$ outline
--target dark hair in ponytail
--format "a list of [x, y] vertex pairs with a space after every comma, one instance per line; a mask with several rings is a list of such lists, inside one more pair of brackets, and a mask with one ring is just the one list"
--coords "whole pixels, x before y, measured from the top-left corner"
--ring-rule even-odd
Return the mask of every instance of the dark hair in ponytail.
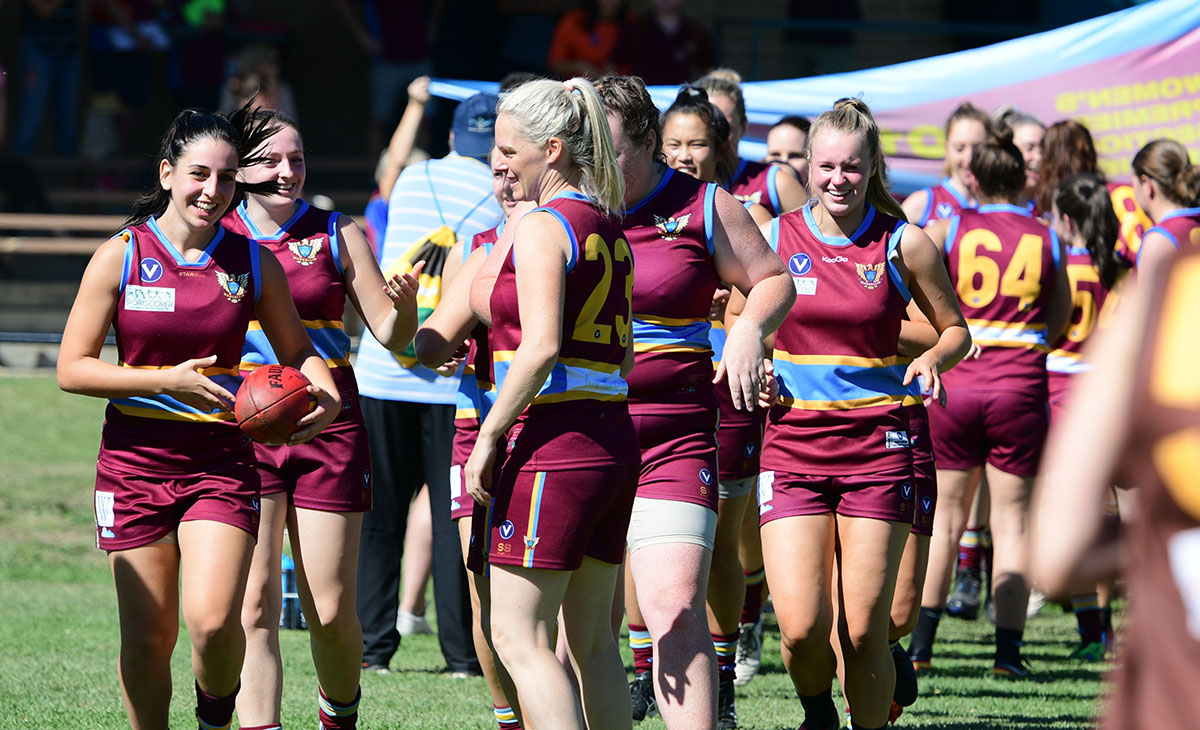
[[977, 183], [980, 198], [986, 198], [993, 202], [998, 199], [1008, 202], [1017, 202], [1025, 185], [1025, 164], [1022, 154], [1012, 141], [1012, 130], [1004, 126], [990, 128], [984, 141], [975, 151], [971, 159], [969, 168]]
[[[226, 142], [236, 151], [239, 168], [260, 164], [266, 160], [266, 156], [258, 152], [268, 138], [278, 130], [279, 124], [269, 120], [258, 118], [251, 102], [225, 116], [189, 109], [180, 112], [173, 120], [160, 142], [159, 159], [168, 161], [174, 167], [183, 154], [193, 143], [201, 139], [210, 138]], [[154, 189], [139, 196], [132, 205], [133, 211], [121, 227], [137, 226], [163, 213], [170, 204], [171, 194], [157, 183]], [[267, 193], [276, 191], [277, 185], [273, 183], [248, 184], [237, 182], [238, 193]]]
[[1178, 141], [1167, 139], [1159, 139], [1145, 145], [1132, 159], [1132, 169], [1136, 175], [1149, 177], [1157, 183], [1160, 191], [1173, 203], [1186, 207], [1191, 207], [1200, 203], [1200, 166], [1192, 165], [1186, 149]]
[[664, 130], [668, 119], [675, 114], [683, 113], [695, 115], [704, 123], [709, 135], [709, 140], [716, 154], [717, 176], [719, 181], [729, 181], [736, 171], [736, 151], [731, 143], [731, 128], [723, 113], [709, 100], [707, 92], [701, 87], [688, 84], [681, 87], [676, 98], [669, 108], [662, 114], [660, 128]]
[[1116, 280], [1119, 270], [1115, 249], [1121, 225], [1114, 211], [1107, 186], [1101, 178], [1090, 174], [1079, 174], [1066, 179], [1059, 185], [1054, 201], [1059, 215], [1069, 217], [1075, 224], [1084, 240], [1092, 261], [1098, 270], [1101, 282], [1107, 288], [1111, 288]]

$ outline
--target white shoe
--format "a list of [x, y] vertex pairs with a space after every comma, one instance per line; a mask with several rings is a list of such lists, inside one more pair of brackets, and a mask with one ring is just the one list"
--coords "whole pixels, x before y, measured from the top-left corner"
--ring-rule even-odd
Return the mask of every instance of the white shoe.
[[757, 673], [761, 665], [762, 641], [762, 621], [761, 616], [758, 621], [752, 624], [739, 624], [740, 633], [736, 653], [735, 678], [734, 682], [735, 686], [744, 686], [750, 682]]
[[401, 636], [415, 635], [419, 634], [430, 635], [435, 634], [424, 616], [419, 616], [403, 610], [399, 610], [397, 616], [397, 630]]

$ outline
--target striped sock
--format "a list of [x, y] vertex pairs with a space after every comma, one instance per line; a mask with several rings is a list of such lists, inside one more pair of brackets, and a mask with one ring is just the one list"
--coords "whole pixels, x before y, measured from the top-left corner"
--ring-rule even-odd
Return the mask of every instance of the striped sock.
[[958, 563], [958, 570], [971, 569], [980, 571], [983, 549], [981, 539], [982, 527], [969, 527], [963, 532], [959, 542]]
[[718, 683], [731, 682], [735, 679], [736, 653], [740, 633], [736, 631], [730, 634], [710, 633], [712, 638], [717, 658], [718, 672]]
[[229, 730], [234, 712], [236, 697], [240, 688], [240, 683], [231, 694], [225, 697], [216, 697], [201, 690], [197, 682], [195, 689], [197, 700], [195, 712], [199, 730]]
[[653, 645], [650, 634], [644, 625], [628, 624], [629, 632], [629, 642], [633, 656], [635, 673], [650, 671], [653, 658]]
[[361, 698], [361, 689], [359, 689], [351, 702], [343, 705], [334, 702], [325, 694], [323, 689], [319, 687], [319, 710], [320, 730], [355, 730], [357, 723], [358, 709]]
[[499, 726], [500, 730], [521, 730], [521, 726], [518, 721], [515, 713], [510, 706], [494, 706], [494, 716]]
[[1087, 644], [1104, 641], [1104, 622], [1097, 594], [1094, 593], [1086, 596], [1075, 597], [1071, 599], [1072, 607], [1076, 617], [1082, 644]]
[[738, 623], [745, 624], [752, 624], [757, 622], [761, 616], [765, 595], [765, 573], [763, 569], [744, 573], [745, 577], [746, 592], [742, 612]]

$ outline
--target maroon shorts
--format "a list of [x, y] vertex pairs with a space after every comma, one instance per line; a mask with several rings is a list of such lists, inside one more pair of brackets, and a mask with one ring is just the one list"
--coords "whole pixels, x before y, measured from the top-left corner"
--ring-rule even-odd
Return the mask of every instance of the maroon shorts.
[[467, 567], [482, 574], [487, 564], [510, 565], [537, 569], [574, 570], [580, 567], [585, 556], [617, 565], [624, 559], [627, 532], [637, 485], [638, 466], [634, 465], [614, 465], [555, 471], [529, 471], [503, 468], [492, 491], [495, 496], [491, 507], [474, 509]]
[[721, 383], [715, 388], [720, 406], [720, 424], [717, 432], [719, 475], [720, 481], [732, 481], [756, 476], [759, 472], [762, 442], [767, 410], [760, 408], [748, 413], [734, 409], [727, 385]]
[[777, 471], [765, 471], [759, 476], [758, 496], [760, 515], [760, 525], [781, 518], [798, 516], [835, 513], [843, 516], [868, 518], [912, 524], [916, 492], [911, 467], [905, 467], [878, 473], [849, 476], [803, 475]]
[[987, 463], [1007, 473], [1023, 477], [1032, 477], [1036, 475], [1048, 428], [1049, 416], [1044, 391], [1041, 395], [1015, 391], [992, 391], [957, 389], [950, 396], [947, 408], [934, 407], [929, 409], [931, 435], [938, 469], [965, 470]]
[[927, 438], [923, 443], [914, 443], [912, 451], [913, 455], [913, 466], [916, 501], [913, 516], [912, 533], [919, 536], [932, 537], [933, 525], [937, 501], [937, 486], [936, 465], [930, 443]]
[[463, 469], [472, 451], [479, 432], [478, 421], [456, 420], [456, 428], [452, 447], [450, 479], [450, 518], [453, 522], [463, 518], [471, 518], [475, 505], [474, 499], [466, 492], [463, 480]]
[[[353, 398], [353, 412], [346, 411], [311, 441], [293, 446], [271, 446], [255, 443], [255, 451], [262, 479], [262, 494], [288, 493], [292, 504], [298, 508], [332, 512], [368, 512], [372, 505], [372, 486], [370, 454], [366, 429], [357, 410], [357, 398]], [[348, 413], [356, 414], [357, 418], [344, 418]]]
[[1050, 421], [1051, 425], [1060, 420], [1065, 416], [1067, 401], [1074, 381], [1070, 375], [1050, 373], [1048, 379], [1048, 387], [1050, 414]]
[[642, 465], [638, 482], [638, 497], [671, 500], [701, 505], [717, 511], [719, 494], [716, 439], [714, 435], [715, 414], [707, 411], [703, 414], [632, 413], [641, 453]]
[[206, 474], [181, 476], [128, 474], [110, 468], [101, 461], [97, 465], [95, 492], [95, 514], [98, 548], [108, 551], [130, 549], [152, 544], [167, 536], [184, 521], [203, 520], [225, 523], [241, 529], [257, 537], [259, 522], [259, 473], [253, 464], [235, 465], [220, 471]]

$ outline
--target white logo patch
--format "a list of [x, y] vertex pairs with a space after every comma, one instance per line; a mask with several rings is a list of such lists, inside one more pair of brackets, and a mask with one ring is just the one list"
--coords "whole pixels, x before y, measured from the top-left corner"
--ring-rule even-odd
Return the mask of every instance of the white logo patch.
[[770, 511], [774, 507], [770, 504], [773, 497], [773, 484], [775, 477], [774, 471], [765, 471], [760, 473], [758, 480], [757, 491], [757, 496], [760, 515]]
[[101, 527], [111, 527], [115, 525], [115, 517], [114, 512], [115, 498], [114, 493], [109, 492], [95, 491], [95, 509], [97, 525]]
[[450, 472], [450, 494], [452, 501], [463, 495], [462, 486], [462, 465], [452, 465]]
[[815, 296], [817, 288], [817, 277], [793, 277], [796, 293], [800, 295]]
[[910, 441], [908, 433], [904, 431], [887, 431], [885, 434], [885, 448], [890, 449], [906, 449], [910, 448]]
[[505, 540], [511, 539], [515, 532], [515, 527], [511, 521], [507, 520], [500, 525], [498, 532], [501, 538]]
[[164, 287], [147, 287], [131, 284], [126, 287], [125, 294], [125, 309], [129, 311], [164, 312], [175, 312], [175, 289]]

